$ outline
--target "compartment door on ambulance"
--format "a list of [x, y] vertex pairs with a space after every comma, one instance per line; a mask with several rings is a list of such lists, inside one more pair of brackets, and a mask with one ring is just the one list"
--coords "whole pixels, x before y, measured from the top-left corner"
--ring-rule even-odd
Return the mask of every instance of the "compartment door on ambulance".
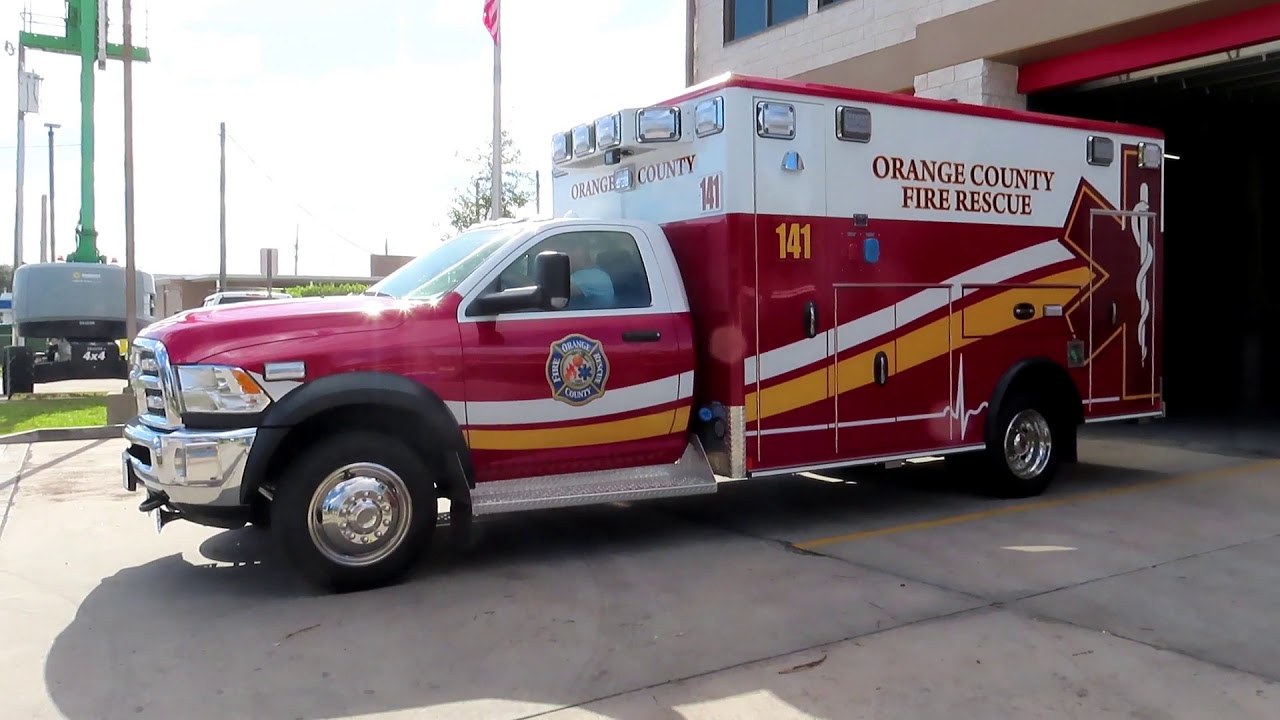
[[[533, 236], [461, 303], [459, 314], [464, 367], [466, 432], [478, 481], [565, 474], [677, 461], [684, 448], [693, 374], [691, 349], [679, 346], [673, 314], [687, 308], [672, 308], [647, 237], [634, 228], [603, 223], [545, 230]], [[549, 249], [569, 254], [575, 295], [565, 310], [516, 312], [480, 317], [467, 315], [469, 302], [484, 292], [534, 284], [535, 256]]]
[[754, 97], [755, 125], [753, 139], [756, 261], [755, 326], [757, 356], [747, 372], [748, 418], [755, 417], [755, 426], [748, 425], [748, 435], [754, 435], [756, 470], [801, 467], [831, 460], [835, 452], [834, 405], [827, 379], [831, 361], [832, 295], [827, 266], [837, 260], [835, 235], [845, 232], [842, 223], [827, 219], [826, 138], [835, 128], [823, 104], [763, 96]]
[[1089, 296], [1088, 358], [1088, 412], [1091, 417], [1136, 414], [1159, 410], [1158, 359], [1156, 355], [1155, 328], [1158, 321], [1154, 266], [1159, 238], [1157, 216], [1150, 211], [1150, 197], [1139, 187], [1134, 211], [1094, 210], [1090, 216], [1090, 256], [1105, 278], [1094, 280], [1094, 290]]
[[833, 380], [838, 392], [836, 406], [838, 451], [842, 459], [892, 457], [925, 449], [937, 449], [960, 443], [949, 404], [952, 366], [950, 324], [947, 318], [950, 306], [951, 286], [919, 283], [911, 285], [835, 283], [836, 327], [834, 334], [836, 365]]

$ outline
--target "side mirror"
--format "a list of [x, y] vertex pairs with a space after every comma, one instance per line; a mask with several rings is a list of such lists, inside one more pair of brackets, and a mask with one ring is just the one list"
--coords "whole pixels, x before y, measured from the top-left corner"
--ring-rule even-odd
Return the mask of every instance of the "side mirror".
[[535, 271], [540, 307], [547, 310], [561, 310], [568, 304], [570, 297], [570, 259], [565, 253], [547, 251], [539, 254], [535, 260]]
[[468, 315], [490, 315], [531, 310], [559, 310], [566, 306], [570, 297], [570, 262], [567, 254], [549, 251], [539, 254], [535, 259], [535, 285], [492, 292], [478, 297], [467, 310]]

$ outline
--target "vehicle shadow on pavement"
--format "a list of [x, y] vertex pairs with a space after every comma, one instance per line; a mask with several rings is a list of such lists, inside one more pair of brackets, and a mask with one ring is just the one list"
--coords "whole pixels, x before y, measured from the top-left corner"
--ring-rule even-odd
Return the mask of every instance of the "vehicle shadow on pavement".
[[[788, 542], [822, 530], [843, 531], [990, 504], [960, 490], [945, 468], [915, 468], [868, 482], [780, 481], [725, 486], [718, 496], [621, 506], [613, 505], [532, 512], [480, 522], [478, 544], [466, 551], [447, 548], [442, 527], [430, 556], [403, 584], [362, 593], [324, 595], [303, 584], [280, 563], [265, 531], [250, 528], [213, 534], [199, 546], [206, 563], [173, 554], [108, 576], [81, 602], [75, 617], [49, 648], [45, 669], [47, 689], [62, 714], [74, 720], [116, 717], [333, 717], [430, 707], [434, 716], [517, 717], [577, 704], [986, 605], [983, 599], [825, 557], [792, 552]], [[1141, 480], [1134, 472], [1080, 465], [1064, 472], [1061, 493]], [[655, 702], [639, 711], [609, 709], [617, 720], [683, 717]], [[787, 691], [782, 700], [801, 712], [821, 716], [832, 711], [804, 693]]]
[[819, 474], [822, 478], [798, 483], [795, 478], [773, 478], [725, 485], [715, 497], [657, 501], [652, 507], [674, 513], [692, 521], [709, 524], [743, 534], [774, 539], [780, 542], [799, 543], [826, 535], [849, 534], [947, 517], [1137, 485], [1161, 477], [1162, 473], [1083, 462], [1063, 467], [1055, 484], [1041, 496], [1021, 499], [996, 499], [979, 494], [974, 488], [975, 471], [950, 467], [942, 461], [882, 471], [856, 470]]
[[[50, 647], [45, 666], [46, 687], [61, 715], [74, 720], [134, 717], [332, 718], [423, 708], [433, 717], [523, 717], [783, 653], [948, 611], [956, 602], [933, 590], [899, 609], [883, 596], [891, 584], [880, 579], [869, 601], [890, 609], [896, 620], [862, 603], [871, 613], [833, 618], [833, 623], [808, 621], [804, 632], [790, 630], [816, 612], [821, 581], [840, 583], [832, 595], [847, 603], [864, 594], [859, 572], [833, 580], [834, 567], [820, 568], [807, 558], [785, 557], [767, 547], [723, 547], [723, 533], [648, 513], [612, 508], [591, 508], [488, 523], [484, 544], [464, 555], [441, 550], [404, 584], [373, 591], [327, 596], [314, 593], [282, 570], [255, 530], [226, 532], [205, 543], [211, 553], [240, 562], [233, 566], [195, 565], [174, 554], [119, 572], [103, 581], [82, 602], [75, 617]], [[648, 707], [610, 712], [618, 720], [684, 717], [670, 708]], [[777, 563], [807, 565], [799, 570], [759, 567]], [[715, 562], [728, 564], [718, 572], [707, 570]], [[753, 579], [770, 586], [753, 590]]]

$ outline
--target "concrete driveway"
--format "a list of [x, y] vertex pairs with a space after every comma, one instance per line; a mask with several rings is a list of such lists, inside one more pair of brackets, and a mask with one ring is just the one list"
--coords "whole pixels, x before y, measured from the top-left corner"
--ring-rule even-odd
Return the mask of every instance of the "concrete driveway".
[[118, 489], [118, 441], [5, 446], [0, 460], [0, 663], [4, 716], [18, 718], [528, 718], [964, 718], [1025, 717], [1280, 718], [1280, 648], [1273, 628], [1280, 602], [1280, 462], [1125, 439], [1085, 441], [1080, 460], [1044, 498], [996, 503], [953, 490], [955, 477], [939, 467], [909, 468], [872, 479], [803, 478], [728, 485], [714, 498], [543, 512], [487, 522], [480, 546], [468, 554], [438, 548], [408, 583], [343, 597], [317, 595], [282, 568], [259, 530], [223, 532], [174, 522], [158, 537], [135, 497]]

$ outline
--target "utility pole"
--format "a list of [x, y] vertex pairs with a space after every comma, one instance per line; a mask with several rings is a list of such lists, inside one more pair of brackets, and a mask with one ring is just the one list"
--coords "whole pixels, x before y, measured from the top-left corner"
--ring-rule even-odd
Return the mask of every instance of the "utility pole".
[[47, 236], [48, 228], [48, 202], [49, 198], [46, 194], [41, 196], [41, 227], [40, 262], [44, 263], [48, 262], [48, 240]]
[[218, 291], [224, 291], [226, 286], [226, 125], [225, 121], [220, 123], [220, 247], [220, 265]]
[[295, 228], [294, 263], [294, 275], [297, 276], [298, 272], [299, 246], [299, 241], [300, 225], [296, 223]]
[[124, 167], [125, 221], [125, 288], [126, 342], [131, 346], [137, 332], [137, 277], [135, 260], [134, 209], [133, 181], [134, 177], [133, 154], [133, 121], [131, 0], [122, 0], [123, 44]]
[[[25, 171], [25, 120], [27, 97], [25, 70], [25, 47], [20, 41], [17, 50], [19, 99], [17, 119], [16, 176], [16, 192], [13, 269], [16, 271], [21, 264], [21, 257], [23, 230], [23, 186]], [[15, 324], [15, 344], [18, 343]]]
[[[96, 243], [97, 234], [94, 219], [94, 114], [95, 62], [99, 69], [105, 69], [107, 59], [122, 59], [124, 48], [120, 45], [107, 42], [106, 31], [105, 0], [65, 0], [66, 13], [64, 34], [59, 36], [21, 31], [19, 35], [19, 50], [25, 47], [79, 57], [81, 66], [80, 104], [81, 108], [80, 128], [81, 136], [81, 205], [76, 246], [65, 258], [70, 262], [102, 262]], [[150, 62], [150, 53], [146, 47], [131, 48], [133, 61]]]
[[[56, 257], [56, 222], [54, 193], [55, 189], [54, 178], [54, 130], [61, 127], [59, 123], [44, 123], [48, 131], [48, 164], [49, 186], [48, 196], [49, 214], [49, 259]], [[46, 261], [42, 257], [42, 262]]]
[[685, 11], [685, 87], [694, 86], [696, 77], [695, 50], [696, 42], [697, 0], [687, 0]]

